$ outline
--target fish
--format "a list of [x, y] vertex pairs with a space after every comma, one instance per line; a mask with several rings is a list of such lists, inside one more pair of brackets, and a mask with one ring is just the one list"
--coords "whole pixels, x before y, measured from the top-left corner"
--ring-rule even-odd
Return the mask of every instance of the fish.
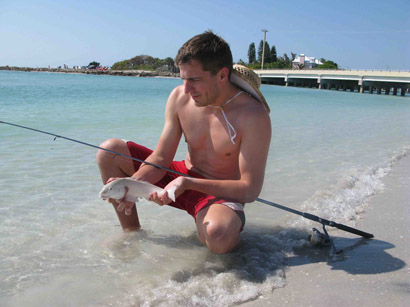
[[[132, 202], [138, 202], [140, 198], [149, 199], [149, 194], [152, 193], [157, 192], [160, 197], [167, 191], [150, 183], [143, 181], [139, 181], [131, 177], [126, 177], [124, 178], [117, 179], [103, 186], [102, 190], [99, 193], [99, 197], [105, 200], [109, 198], [117, 199], [121, 199], [124, 195], [126, 191], [125, 186], [129, 189], [127, 194], [125, 200]], [[175, 203], [175, 192], [177, 185], [172, 188], [167, 190], [169, 198]]]

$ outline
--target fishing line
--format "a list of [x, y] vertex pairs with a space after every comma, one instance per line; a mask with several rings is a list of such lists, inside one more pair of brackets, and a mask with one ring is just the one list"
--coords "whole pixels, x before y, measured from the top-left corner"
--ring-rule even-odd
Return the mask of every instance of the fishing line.
[[[327, 244], [328, 241], [331, 240], [325, 228], [325, 226], [335, 227], [341, 230], [355, 234], [369, 239], [374, 237], [373, 234], [368, 233], [348, 226], [324, 219], [309, 213], [299, 211], [276, 203], [259, 198], [256, 198], [256, 201], [272, 206], [279, 209], [287, 211], [291, 213], [299, 215], [303, 217], [322, 224], [324, 232], [322, 235], [318, 230], [314, 228], [313, 233], [310, 237], [310, 240], [316, 242], [324, 242]], [[114, 151], [98, 146], [94, 145], [74, 139], [41, 130], [32, 128], [25, 126], [3, 121], [0, 120], [0, 123], [20, 128], [25, 129], [44, 134], [54, 136], [54, 140], [60, 138], [77, 143], [108, 152], [114, 154], [114, 159], [116, 155], [119, 156], [137, 161], [154, 167], [169, 172], [177, 174], [183, 176], [188, 177], [192, 177], [188, 175], [181, 173], [177, 171], [148, 162], [137, 158]], [[324, 236], [322, 240], [317, 240], [318, 233], [320, 233], [319, 237]]]
[[16, 124], [3, 121], [0, 121], [0, 123], [9, 125], [29, 130], [49, 135], [54, 136], [54, 141], [58, 138], [60, 138], [77, 143], [88, 146], [94, 148], [103, 150], [107, 152], [113, 153], [115, 159], [115, 156], [120, 156], [122, 157], [131, 159], [154, 167], [160, 169], [177, 174], [184, 176], [188, 176], [189, 178], [189, 175], [184, 174], [177, 171], [172, 170], [143, 160], [127, 155], [114, 151], [104, 148], [91, 144], [74, 139], [52, 133], [45, 131], [24, 126]]

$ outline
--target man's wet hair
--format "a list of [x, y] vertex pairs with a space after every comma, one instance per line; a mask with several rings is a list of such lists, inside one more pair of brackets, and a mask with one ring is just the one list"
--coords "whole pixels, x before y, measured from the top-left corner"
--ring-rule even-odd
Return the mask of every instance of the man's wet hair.
[[230, 48], [227, 42], [223, 39], [215, 34], [210, 30], [209, 30], [201, 34], [195, 36], [188, 40], [179, 50], [175, 60], [176, 67], [178, 65], [188, 63], [193, 60], [197, 61], [201, 64], [204, 71], [209, 71], [214, 75], [220, 71], [223, 67], [227, 67], [229, 70], [229, 74], [232, 72], [233, 60]]

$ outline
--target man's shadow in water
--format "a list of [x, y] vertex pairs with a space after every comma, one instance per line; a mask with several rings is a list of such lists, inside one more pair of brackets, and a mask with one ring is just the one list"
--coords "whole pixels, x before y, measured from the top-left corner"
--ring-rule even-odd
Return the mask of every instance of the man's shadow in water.
[[[193, 276], [202, 275], [211, 277], [221, 273], [232, 272], [240, 279], [259, 283], [263, 283], [267, 278], [283, 274], [287, 267], [300, 266], [313, 263], [326, 263], [334, 270], [342, 270], [351, 274], [377, 274], [395, 271], [402, 268], [407, 264], [402, 260], [391, 256], [386, 250], [394, 248], [393, 244], [381, 240], [373, 239], [335, 237], [330, 234], [338, 250], [343, 249], [342, 253], [337, 254], [331, 247], [320, 248], [311, 246], [307, 239], [309, 235], [308, 231], [292, 228], [250, 226], [243, 231], [241, 238], [241, 242], [237, 249], [230, 253], [222, 255], [213, 254], [204, 247], [204, 252], [207, 253], [205, 262], [198, 263], [196, 267], [187, 269], [180, 272], [176, 272], [172, 278], [175, 281], [184, 282]], [[194, 233], [186, 237], [174, 234], [158, 236], [150, 232], [141, 231], [133, 234], [129, 234], [118, 240], [115, 249], [119, 248], [117, 256], [128, 250], [127, 262], [138, 257], [139, 245], [148, 242], [168, 247], [188, 250], [202, 246]]]

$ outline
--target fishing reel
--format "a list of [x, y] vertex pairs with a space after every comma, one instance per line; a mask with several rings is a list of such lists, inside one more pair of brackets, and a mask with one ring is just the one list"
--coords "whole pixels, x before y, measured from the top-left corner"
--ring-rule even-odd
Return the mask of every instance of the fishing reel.
[[324, 224], [322, 224], [323, 228], [323, 233], [318, 230], [319, 229], [313, 228], [312, 229], [312, 233], [309, 235], [308, 240], [311, 244], [312, 245], [318, 247], [332, 247], [333, 251], [337, 254], [343, 253], [343, 249], [339, 250], [337, 250], [332, 239], [329, 236]]
[[327, 247], [331, 246], [331, 239], [328, 234], [326, 230], [327, 229], [324, 229], [324, 233], [320, 232], [318, 229], [314, 228], [312, 228], [312, 233], [309, 235], [308, 240], [311, 244], [312, 245], [318, 247]]

